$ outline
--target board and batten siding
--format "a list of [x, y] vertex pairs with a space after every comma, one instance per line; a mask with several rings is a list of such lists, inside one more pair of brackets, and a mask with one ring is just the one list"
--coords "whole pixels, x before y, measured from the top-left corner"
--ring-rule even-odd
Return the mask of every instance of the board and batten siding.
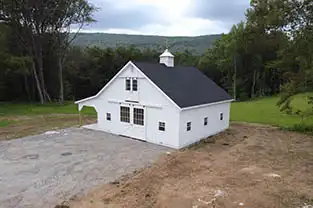
[[[148, 142], [179, 149], [199, 141], [204, 138], [218, 133], [228, 128], [229, 126], [230, 105], [231, 101], [228, 101], [201, 106], [197, 106], [184, 109], [179, 108], [172, 100], [144, 75], [145, 74], [130, 61], [118, 74], [114, 79], [95, 96], [77, 102], [80, 111], [83, 106], [93, 106], [97, 112], [97, 129], [118, 135], [122, 135], [147, 141]], [[144, 126], [133, 124], [133, 108], [144, 109]], [[120, 117], [120, 106], [130, 107], [130, 123], [121, 122]], [[125, 84], [127, 78], [133, 79], [137, 79], [138, 87], [138, 91], [127, 91]], [[159, 131], [159, 122], [165, 123], [165, 131]], [[187, 132], [187, 123], [191, 121], [191, 130]], [[109, 113], [111, 120], [107, 120], [107, 113]], [[220, 120], [220, 113], [223, 113], [223, 120]], [[207, 116], [207, 125], [204, 125], [204, 120]]]
[[[179, 147], [181, 148], [189, 145], [199, 141], [209, 136], [214, 135], [228, 128], [229, 127], [230, 101], [225, 103], [213, 104], [205, 107], [193, 108], [194, 109], [184, 110], [180, 112], [179, 133]], [[187, 122], [191, 122], [191, 130], [187, 131]], [[208, 119], [208, 123], [205, 127], [204, 122], [205, 117], [209, 118]], [[220, 113], [223, 113], [223, 120], [220, 120]]]
[[[179, 147], [178, 139], [179, 131], [179, 109], [146, 78], [143, 73], [130, 64], [129, 64], [127, 68], [123, 70], [115, 80], [97, 97], [81, 105], [92, 106], [96, 109], [98, 116], [98, 129], [115, 134], [123, 135], [142, 139], [152, 143], [163, 145], [175, 148]], [[124, 123], [120, 121], [120, 106], [123, 106], [143, 108], [145, 113], [144, 116], [144, 126], [140, 126], [128, 123]], [[138, 78], [138, 91], [136, 92], [125, 90], [125, 78]], [[165, 122], [165, 131], [159, 131], [159, 122]], [[106, 120], [106, 113], [111, 113], [111, 121]], [[130, 103], [125, 101], [127, 100], [138, 101], [138, 103]], [[131, 121], [133, 118], [133, 113], [131, 109], [130, 117]]]

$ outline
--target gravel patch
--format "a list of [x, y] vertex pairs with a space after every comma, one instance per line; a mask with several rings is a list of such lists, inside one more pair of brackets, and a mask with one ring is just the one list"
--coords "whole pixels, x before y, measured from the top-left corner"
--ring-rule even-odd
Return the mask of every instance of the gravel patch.
[[1, 207], [11, 208], [15, 207], [17, 208], [21, 207], [26, 208], [53, 207], [64, 200], [84, 194], [93, 187], [115, 180], [121, 176], [143, 167], [155, 161], [160, 154], [171, 151], [169, 148], [113, 135], [103, 132], [93, 131], [84, 129], [73, 128], [69, 129], [61, 130], [56, 134], [44, 134], [7, 141], [0, 141], [0, 201]]

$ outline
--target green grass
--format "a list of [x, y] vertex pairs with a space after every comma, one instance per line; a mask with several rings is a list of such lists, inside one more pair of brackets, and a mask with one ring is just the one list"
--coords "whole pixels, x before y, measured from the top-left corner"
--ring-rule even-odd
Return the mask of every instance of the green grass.
[[12, 123], [8, 120], [0, 120], [0, 129], [2, 127], [6, 127], [10, 125], [8, 124]]
[[[269, 97], [253, 101], [243, 102], [233, 102], [231, 109], [231, 121], [237, 121], [255, 123], [268, 124], [285, 128], [290, 128], [297, 124], [301, 124], [301, 117], [294, 115], [289, 115], [280, 111], [276, 104], [280, 97]], [[14, 104], [10, 103], [0, 104], [0, 116], [8, 116], [23, 115], [27, 116], [32, 115], [60, 114], [77, 114], [78, 112], [77, 106], [72, 102], [68, 102], [62, 105], [56, 104], [48, 104], [44, 105], [36, 104]], [[313, 93], [305, 93], [295, 97], [293, 101], [292, 100], [292, 105], [300, 109], [312, 107], [312, 105], [307, 104], [307, 96], [309, 95], [313, 96]], [[88, 107], [84, 107], [83, 114], [88, 115], [96, 115], [95, 109]], [[313, 119], [312, 117], [305, 120], [305, 125], [313, 126]], [[9, 121], [0, 119], [0, 126], [9, 126]]]
[[[243, 102], [234, 102], [231, 107], [231, 121], [237, 121], [255, 123], [268, 124], [285, 128], [290, 128], [297, 124], [301, 123], [301, 117], [294, 115], [289, 115], [280, 111], [278, 106], [275, 106], [279, 99], [279, 97], [269, 97], [253, 101]], [[313, 96], [313, 93], [305, 93], [296, 96], [292, 102], [292, 106], [296, 109], [306, 109], [312, 107], [307, 102], [307, 98], [309, 95]], [[305, 124], [309, 125], [313, 125], [313, 119], [312, 117], [305, 120]]]
[[[78, 106], [73, 103], [67, 102], [69, 103], [61, 104], [63, 105], [57, 104], [47, 104], [43, 105], [37, 104], [14, 104], [10, 103], [0, 104], [0, 116], [4, 116], [25, 115], [35, 115], [56, 114], [78, 114]], [[88, 107], [84, 107], [82, 111], [83, 114], [88, 115], [96, 115], [94, 108]]]

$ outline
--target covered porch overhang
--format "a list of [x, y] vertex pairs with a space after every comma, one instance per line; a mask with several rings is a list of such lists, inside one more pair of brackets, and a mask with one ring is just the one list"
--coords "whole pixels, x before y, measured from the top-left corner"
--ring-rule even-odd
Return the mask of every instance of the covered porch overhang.
[[[79, 121], [79, 126], [83, 126], [84, 128], [83, 123], [82, 115], [81, 111], [82, 111], [84, 107], [90, 107], [94, 109], [97, 115], [98, 118], [98, 113], [96, 105], [96, 99], [94, 95], [93, 97], [91, 97], [81, 100], [75, 102], [75, 105], [76, 103], [78, 107]], [[95, 128], [96, 125], [97, 127], [97, 123], [90, 125], [88, 125], [85, 127], [92, 126]]]
[[74, 103], [78, 105], [78, 110], [80, 111], [82, 110], [84, 106], [91, 107], [93, 107], [97, 112], [96, 107], [96, 103], [95, 105], [96, 97], [97, 96], [93, 96], [91, 97], [77, 101]]

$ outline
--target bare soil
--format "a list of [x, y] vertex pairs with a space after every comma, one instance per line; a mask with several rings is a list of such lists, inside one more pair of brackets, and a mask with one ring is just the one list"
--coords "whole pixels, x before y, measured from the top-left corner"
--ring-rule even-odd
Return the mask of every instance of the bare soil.
[[242, 124], [233, 124], [229, 130], [185, 150], [175, 152], [161, 156], [157, 162], [151, 166], [124, 177], [117, 181], [94, 189], [88, 195], [63, 203], [71, 208], [126, 207], [130, 208], [145, 207], [173, 208], [232, 207], [267, 208], [280, 207], [310, 207], [313, 203], [313, 140], [312, 136], [292, 132], [282, 131], [273, 127]]
[[[79, 119], [78, 115], [60, 114], [47, 114], [49, 115], [27, 116], [9, 116], [1, 117], [1, 120], [6, 120], [10, 121], [9, 125], [0, 128], [0, 140], [4, 140], [23, 137], [25, 136], [38, 134], [45, 131], [58, 129], [70, 127], [79, 125]], [[84, 124], [90, 124], [96, 122], [96, 118], [89, 116], [82, 116]]]

